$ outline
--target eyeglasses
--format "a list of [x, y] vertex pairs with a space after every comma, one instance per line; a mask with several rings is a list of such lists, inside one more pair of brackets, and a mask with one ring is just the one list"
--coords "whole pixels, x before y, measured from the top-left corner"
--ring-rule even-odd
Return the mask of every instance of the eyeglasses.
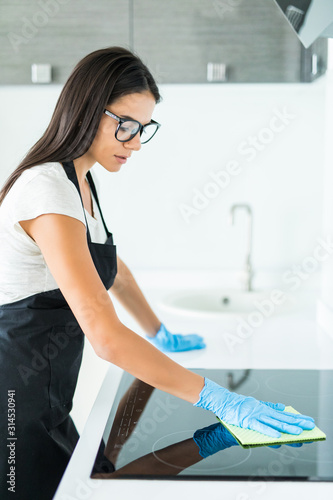
[[106, 109], [105, 108], [104, 113], [119, 122], [115, 133], [115, 137], [118, 141], [123, 142], [127, 142], [134, 138], [137, 133], [140, 133], [141, 140], [141, 144], [147, 143], [156, 133], [158, 129], [161, 125], [152, 119], [149, 124], [143, 125], [139, 122], [135, 120], [129, 119], [121, 118]]

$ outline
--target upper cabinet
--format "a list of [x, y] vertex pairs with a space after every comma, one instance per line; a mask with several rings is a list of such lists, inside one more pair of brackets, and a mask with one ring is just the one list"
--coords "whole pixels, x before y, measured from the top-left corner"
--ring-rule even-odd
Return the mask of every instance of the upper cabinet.
[[300, 42], [278, 7], [273, 0], [170, 0], [166, 2], [153, 0], [134, 0], [134, 47], [152, 69], [160, 82], [171, 83], [203, 83], [209, 81], [222, 81], [239, 83], [256, 82], [290, 82], [311, 81], [324, 72], [327, 64], [327, 40], [320, 40], [306, 50]]
[[[130, 0], [82, 0], [78, 1], [68, 0], [1, 0], [0, 5], [0, 84], [27, 84], [32, 83], [32, 65], [47, 65], [51, 65], [51, 78], [53, 83], [64, 83], [77, 62], [88, 53], [98, 49], [113, 45], [128, 46], [130, 37], [129, 32], [129, 10]], [[44, 76], [41, 70], [40, 77]], [[43, 70], [43, 66], [37, 68]]]
[[2, 0], [0, 6], [0, 84], [25, 84], [51, 81], [55, 83], [64, 83], [77, 61], [91, 51], [108, 46], [119, 45], [134, 49], [144, 60], [160, 83], [196, 83], [215, 82], [238, 83], [261, 82], [310, 82], [326, 71], [327, 61], [327, 40], [320, 39], [307, 49], [303, 47], [274, 0], [96, 0], [83, 0], [76, 2], [69, 0]]

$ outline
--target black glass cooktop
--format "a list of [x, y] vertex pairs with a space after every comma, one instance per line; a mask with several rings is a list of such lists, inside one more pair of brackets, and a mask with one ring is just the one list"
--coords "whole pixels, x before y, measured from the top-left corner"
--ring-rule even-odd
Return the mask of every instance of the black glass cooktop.
[[[122, 479], [227, 480], [262, 480], [333, 481], [333, 370], [246, 370], [198, 369], [193, 371], [211, 379], [230, 390], [266, 401], [279, 402], [292, 406], [300, 412], [314, 417], [317, 425], [327, 436], [326, 441], [306, 444], [300, 447], [283, 446], [278, 448], [265, 447], [245, 449], [238, 445], [211, 412], [195, 407], [188, 403], [154, 388], [126, 373], [122, 377], [106, 426], [91, 475], [91, 478]], [[193, 435], [205, 440], [206, 459], [201, 457], [197, 442], [193, 439]]]

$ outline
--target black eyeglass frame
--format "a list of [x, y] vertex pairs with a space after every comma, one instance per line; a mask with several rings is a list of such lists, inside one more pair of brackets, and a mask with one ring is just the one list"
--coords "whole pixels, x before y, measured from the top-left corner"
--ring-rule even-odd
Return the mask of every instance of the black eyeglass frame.
[[[104, 109], [104, 113], [114, 119], [118, 121], [119, 123], [116, 129], [115, 136], [116, 139], [120, 142], [128, 142], [134, 138], [139, 132], [141, 137], [143, 130], [150, 125], [156, 125], [156, 129], [153, 135], [147, 140], [143, 142], [141, 142], [141, 144], [145, 144], [151, 140], [155, 135], [159, 128], [160, 128], [161, 124], [160, 124], [154, 120], [151, 120], [148, 124], [144, 125], [143, 125], [138, 121], [133, 119], [127, 118], [122, 118], [118, 116], [106, 109]], [[122, 140], [117, 137], [118, 132], [122, 124], [128, 121], [133, 122], [138, 124], [138, 131], [133, 134], [131, 134], [130, 138], [125, 140]]]

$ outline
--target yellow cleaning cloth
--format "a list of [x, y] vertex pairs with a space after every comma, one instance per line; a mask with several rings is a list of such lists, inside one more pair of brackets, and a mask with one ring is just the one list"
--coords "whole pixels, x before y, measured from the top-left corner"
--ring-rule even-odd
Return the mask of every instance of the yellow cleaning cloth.
[[[235, 438], [243, 448], [249, 448], [253, 447], [277, 445], [308, 442], [315, 441], [321, 441], [326, 439], [326, 435], [316, 426], [311, 430], [303, 430], [301, 434], [297, 435], [282, 433], [280, 438], [273, 438], [253, 430], [245, 429], [239, 427], [235, 425], [229, 424], [219, 419], [219, 420]], [[297, 414], [299, 413], [292, 406], [287, 406], [284, 411]]]

